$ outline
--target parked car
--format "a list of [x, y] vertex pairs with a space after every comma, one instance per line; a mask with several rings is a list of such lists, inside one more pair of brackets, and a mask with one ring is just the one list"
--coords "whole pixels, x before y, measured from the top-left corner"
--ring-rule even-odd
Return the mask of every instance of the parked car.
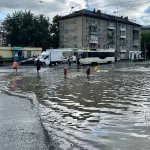
[[21, 61], [22, 62], [19, 64], [24, 65], [34, 64], [34, 62], [35, 58], [29, 58], [29, 59]]

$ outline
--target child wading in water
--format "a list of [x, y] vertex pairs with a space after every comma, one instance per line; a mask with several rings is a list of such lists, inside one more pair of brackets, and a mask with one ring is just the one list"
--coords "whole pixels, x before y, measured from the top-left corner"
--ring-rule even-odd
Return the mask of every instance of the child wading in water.
[[64, 71], [64, 76], [68, 75], [67, 74], [67, 68], [65, 66]]
[[67, 68], [65, 66], [64, 71], [64, 78], [67, 79]]

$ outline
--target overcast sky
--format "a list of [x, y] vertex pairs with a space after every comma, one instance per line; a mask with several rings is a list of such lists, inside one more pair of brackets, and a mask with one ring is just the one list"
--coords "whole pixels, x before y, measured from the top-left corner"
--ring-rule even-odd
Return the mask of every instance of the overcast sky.
[[[40, 0], [43, 2], [41, 3], [37, 0], [0, 0], [0, 21], [2, 21], [6, 16], [9, 13], [20, 10], [32, 10], [30, 11], [36, 14], [41, 14], [41, 13], [47, 16], [49, 16], [50, 20], [52, 20], [52, 17], [58, 14], [58, 15], [62, 15], [62, 16], [70, 13], [71, 11], [71, 6], [72, 7], [76, 6], [72, 11], [75, 11], [84, 8], [86, 8], [86, 4], [85, 0], [58, 0]], [[88, 0], [88, 9], [94, 9], [92, 8], [100, 9], [105, 13], [112, 14], [120, 16], [127, 16], [138, 23], [142, 25], [150, 25], [150, 0], [101, 0]], [[109, 6], [112, 5], [114, 6]], [[118, 13], [113, 13], [116, 12]]]

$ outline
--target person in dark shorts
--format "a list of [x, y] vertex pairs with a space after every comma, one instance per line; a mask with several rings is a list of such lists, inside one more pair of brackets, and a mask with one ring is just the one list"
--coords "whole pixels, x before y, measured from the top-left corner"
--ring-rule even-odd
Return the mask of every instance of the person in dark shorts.
[[80, 59], [81, 58], [77, 57], [77, 66], [80, 66]]
[[68, 62], [69, 66], [71, 66], [71, 57], [69, 55]]
[[88, 65], [86, 73], [87, 75], [88, 78], [90, 74], [90, 67]]
[[37, 64], [37, 73], [39, 73], [39, 71], [41, 68], [41, 63], [38, 57]]

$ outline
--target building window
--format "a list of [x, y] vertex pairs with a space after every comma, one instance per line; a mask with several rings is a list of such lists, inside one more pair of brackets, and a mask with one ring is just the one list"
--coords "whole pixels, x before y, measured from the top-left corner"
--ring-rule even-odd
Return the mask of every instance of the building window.
[[74, 45], [75, 48], [77, 48], [77, 45]]
[[86, 19], [86, 23], [89, 23], [89, 19]]
[[122, 36], [126, 36], [126, 32], [124, 31], [120, 31], [120, 35]]
[[92, 23], [95, 24], [95, 20], [92, 20]]
[[89, 39], [87, 35], [86, 38], [87, 41]]
[[100, 48], [100, 45], [98, 45], [98, 48]]
[[27, 58], [30, 58], [31, 56], [31, 51], [27, 51]]
[[65, 38], [65, 42], [67, 42], [67, 38]]

